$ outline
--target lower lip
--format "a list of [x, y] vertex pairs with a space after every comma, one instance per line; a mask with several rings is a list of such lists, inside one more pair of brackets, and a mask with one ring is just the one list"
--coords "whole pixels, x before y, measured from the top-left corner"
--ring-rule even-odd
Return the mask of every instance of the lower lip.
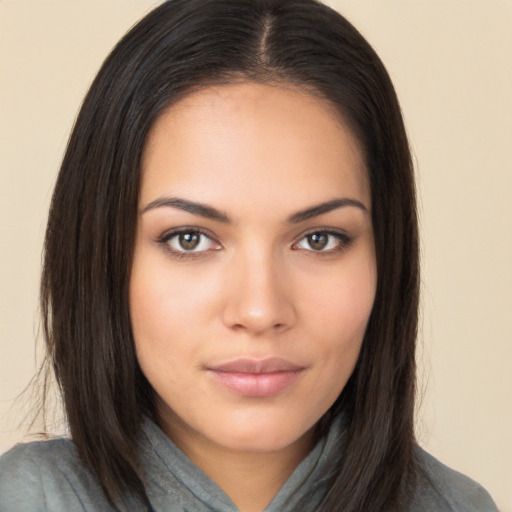
[[283, 371], [268, 373], [249, 373], [229, 372], [210, 370], [208, 371], [214, 379], [229, 390], [239, 395], [247, 397], [268, 397], [276, 395], [292, 385], [299, 377], [301, 370], [293, 371]]

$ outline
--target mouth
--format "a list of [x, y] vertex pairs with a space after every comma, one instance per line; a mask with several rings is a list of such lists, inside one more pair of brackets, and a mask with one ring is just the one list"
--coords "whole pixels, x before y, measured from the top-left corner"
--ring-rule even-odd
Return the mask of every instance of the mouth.
[[206, 371], [216, 383], [236, 394], [247, 397], [268, 397], [276, 395], [288, 388], [299, 379], [305, 368], [281, 358], [269, 358], [261, 360], [244, 358], [230, 361], [217, 365], [206, 367]]

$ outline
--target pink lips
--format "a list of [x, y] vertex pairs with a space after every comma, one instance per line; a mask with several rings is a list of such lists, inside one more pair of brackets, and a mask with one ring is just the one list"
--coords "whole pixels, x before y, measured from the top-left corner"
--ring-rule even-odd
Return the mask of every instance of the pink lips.
[[238, 359], [207, 368], [208, 373], [219, 383], [237, 394], [248, 397], [267, 397], [275, 395], [286, 389], [297, 380], [304, 368], [280, 358], [268, 358], [263, 360], [249, 359]]

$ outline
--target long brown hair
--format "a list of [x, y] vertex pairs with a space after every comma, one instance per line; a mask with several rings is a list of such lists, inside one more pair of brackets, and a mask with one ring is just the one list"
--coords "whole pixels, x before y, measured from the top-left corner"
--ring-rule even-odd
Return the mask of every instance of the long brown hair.
[[397, 98], [387, 72], [373, 49], [345, 18], [316, 0], [169, 0], [145, 17], [119, 42], [101, 68], [86, 97], [69, 140], [52, 199], [46, 235], [41, 292], [41, 303], [48, 358], [60, 387], [71, 434], [83, 461], [96, 473], [108, 497], [114, 502], [128, 490], [148, 502], [136, 450], [144, 414], [155, 419], [154, 393], [138, 366], [129, 316], [128, 291], [137, 217], [141, 153], [150, 127], [163, 110], [190, 91], [209, 84], [245, 80], [291, 83], [328, 99], [361, 141], [371, 188], [373, 221], [378, 271], [378, 282], [375, 302], [356, 369], [337, 401], [318, 424], [320, 434], [342, 409], [350, 418], [343, 451], [336, 455], [328, 492], [318, 507], [319, 511], [372, 512], [398, 508], [413, 473], [413, 417], [415, 386], [415, 349], [419, 282], [417, 225], [413, 171], [406, 135]]

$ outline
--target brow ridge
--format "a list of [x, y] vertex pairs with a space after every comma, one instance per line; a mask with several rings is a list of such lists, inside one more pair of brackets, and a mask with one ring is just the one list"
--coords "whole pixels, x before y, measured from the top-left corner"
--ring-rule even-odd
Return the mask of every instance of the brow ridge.
[[294, 224], [302, 222], [309, 219], [329, 212], [336, 209], [344, 207], [355, 207], [367, 212], [369, 211], [363, 203], [356, 199], [350, 198], [337, 198], [302, 210], [292, 215], [288, 218], [288, 222]]
[[210, 219], [226, 223], [231, 223], [230, 218], [225, 213], [210, 206], [197, 202], [175, 197], [161, 197], [151, 202], [143, 208], [141, 214], [154, 209], [164, 207], [170, 207], [175, 208]]
[[[154, 209], [164, 207], [170, 207], [180, 209], [184, 211], [210, 219], [230, 224], [231, 220], [227, 214], [211, 206], [177, 197], [161, 197], [151, 202], [143, 208], [141, 214]], [[342, 207], [355, 207], [367, 212], [368, 210], [364, 204], [358, 200], [351, 198], [336, 198], [317, 205], [312, 206], [291, 215], [287, 220], [290, 224], [296, 224]]]

